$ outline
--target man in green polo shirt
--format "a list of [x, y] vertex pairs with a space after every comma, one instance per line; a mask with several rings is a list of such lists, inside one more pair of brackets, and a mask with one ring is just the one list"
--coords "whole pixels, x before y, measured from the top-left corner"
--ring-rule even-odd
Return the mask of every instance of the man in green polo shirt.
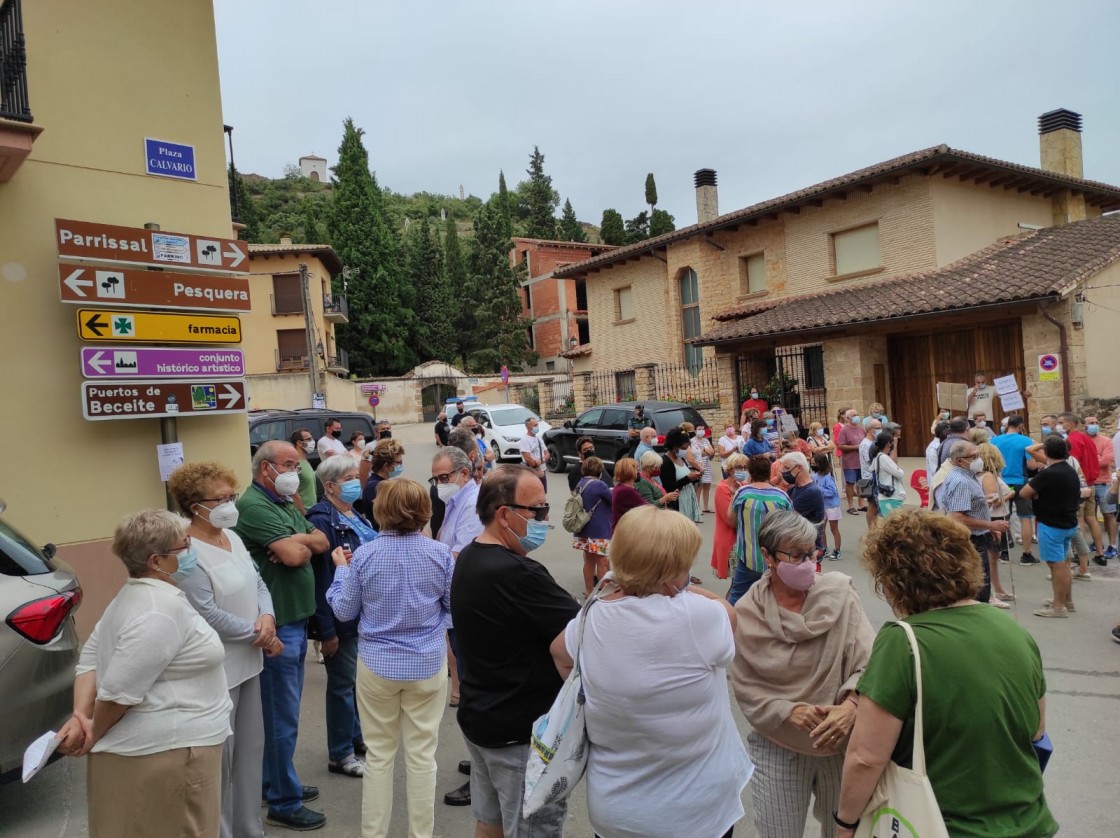
[[328, 539], [305, 519], [291, 499], [299, 489], [300, 456], [294, 447], [285, 441], [268, 441], [261, 445], [252, 459], [253, 483], [237, 501], [239, 516], [235, 530], [249, 551], [273, 598], [278, 635], [285, 647], [280, 655], [265, 658], [260, 680], [266, 741], [263, 782], [268, 808], [266, 823], [299, 830], [315, 829], [325, 824], [326, 816], [302, 805], [318, 795], [318, 789], [301, 785], [293, 763], [297, 737], [307, 641], [307, 619], [315, 610], [314, 576], [310, 561], [311, 555], [328, 551]]

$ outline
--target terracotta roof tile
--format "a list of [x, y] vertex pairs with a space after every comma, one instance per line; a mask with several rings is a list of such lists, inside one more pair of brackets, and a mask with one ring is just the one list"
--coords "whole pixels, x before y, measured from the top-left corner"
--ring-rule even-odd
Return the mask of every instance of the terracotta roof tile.
[[567, 351], [560, 354], [560, 357], [570, 359], [592, 355], [592, 343], [583, 343]]
[[1099, 182], [1066, 176], [1023, 165], [952, 148], [944, 144], [906, 154], [721, 216], [711, 221], [693, 225], [605, 253], [556, 271], [556, 276], [560, 278], [580, 275], [641, 254], [663, 248], [669, 244], [700, 234], [713, 232], [752, 219], [797, 206], [827, 193], [934, 165], [973, 164], [976, 168], [1020, 175], [1035, 179], [1040, 185], [1073, 187], [1086, 193], [1089, 203], [1106, 211], [1120, 209], [1120, 187]]
[[343, 268], [342, 261], [331, 246], [324, 244], [283, 244], [278, 243], [274, 244], [248, 244], [250, 257], [257, 255], [287, 255], [304, 253], [318, 257], [332, 275], [341, 272]]
[[692, 343], [710, 345], [791, 332], [829, 329], [882, 320], [1061, 296], [1082, 281], [1120, 259], [1120, 213], [1057, 227], [1049, 227], [1001, 240], [987, 248], [937, 270], [860, 283], [815, 294], [783, 298], [762, 310], [755, 304], [732, 308], [714, 316], [717, 325]]

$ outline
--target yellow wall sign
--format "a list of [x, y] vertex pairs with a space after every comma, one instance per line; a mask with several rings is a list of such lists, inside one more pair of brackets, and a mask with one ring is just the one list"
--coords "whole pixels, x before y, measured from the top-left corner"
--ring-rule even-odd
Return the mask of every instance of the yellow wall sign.
[[242, 339], [239, 317], [184, 313], [153, 313], [123, 310], [79, 309], [77, 313], [77, 325], [79, 338], [86, 341], [162, 343], [179, 344], [208, 343], [240, 343]]

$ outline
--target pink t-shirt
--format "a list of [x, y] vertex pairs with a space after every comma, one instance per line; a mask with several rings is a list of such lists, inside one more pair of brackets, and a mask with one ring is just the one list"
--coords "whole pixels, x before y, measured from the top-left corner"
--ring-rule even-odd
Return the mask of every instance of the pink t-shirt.
[[[866, 436], [862, 426], [848, 423], [841, 428], [835, 439], [837, 445], [853, 445], [858, 446]], [[856, 450], [841, 452], [841, 461], [843, 469], [860, 469], [860, 462], [859, 451], [857, 447]]]

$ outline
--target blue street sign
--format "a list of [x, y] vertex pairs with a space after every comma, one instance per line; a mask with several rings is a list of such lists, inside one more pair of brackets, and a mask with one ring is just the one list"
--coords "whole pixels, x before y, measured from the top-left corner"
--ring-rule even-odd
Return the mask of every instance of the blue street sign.
[[195, 164], [195, 150], [193, 146], [149, 138], [145, 138], [145, 161], [147, 174], [186, 180], [197, 180]]

